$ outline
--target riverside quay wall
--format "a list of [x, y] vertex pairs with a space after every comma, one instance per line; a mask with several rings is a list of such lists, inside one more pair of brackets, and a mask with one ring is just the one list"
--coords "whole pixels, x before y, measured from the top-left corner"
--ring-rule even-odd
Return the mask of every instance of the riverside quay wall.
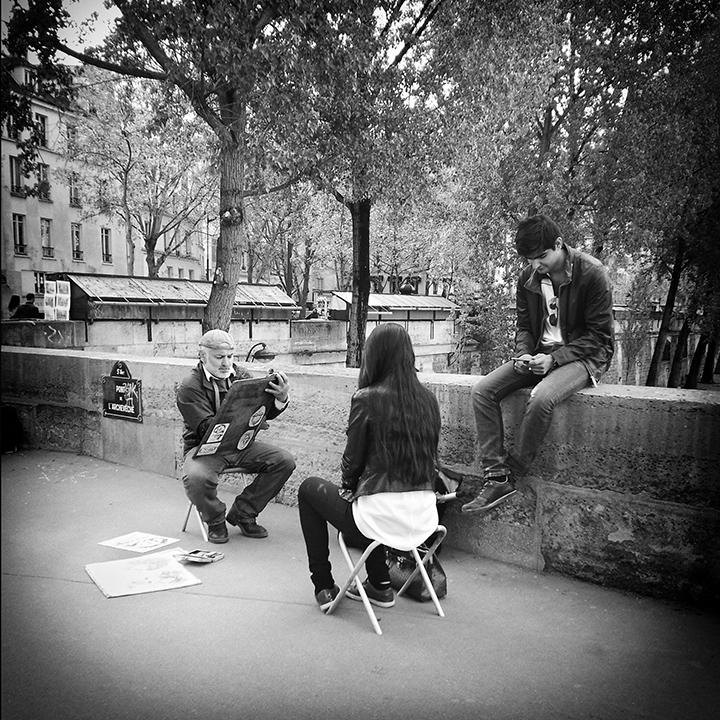
[[[459, 505], [479, 491], [481, 476], [470, 394], [478, 376], [422, 373], [421, 380], [437, 394], [442, 414], [441, 462], [464, 474], [460, 498], [445, 505], [443, 519], [449, 530], [447, 543], [468, 552], [537, 571], [555, 571], [585, 580], [655, 596], [720, 606], [720, 393], [613, 385], [588, 388], [557, 408], [552, 427], [530, 475], [518, 481], [518, 492], [511, 500], [484, 515], [462, 516]], [[174, 389], [196, 361], [176, 358], [124, 357], [94, 352], [3, 346], [2, 351], [2, 403], [17, 410], [26, 447], [82, 453], [119, 464], [177, 477], [182, 459], [181, 420], [174, 401]], [[350, 400], [357, 383], [357, 370], [286, 366], [272, 365], [289, 373], [292, 399], [286, 411], [270, 424], [262, 439], [288, 448], [297, 458], [297, 469], [276, 501], [294, 506], [298, 484], [311, 474], [338, 480]], [[108, 402], [103, 390], [117, 361], [121, 359], [134, 380], [140, 380], [141, 417], [133, 420], [105, 415]], [[528, 395], [520, 393], [504, 402], [503, 412], [509, 439], [521, 415]], [[230, 475], [224, 480], [229, 491], [247, 479]], [[266, 366], [253, 362], [246, 366], [258, 375], [267, 371]]]

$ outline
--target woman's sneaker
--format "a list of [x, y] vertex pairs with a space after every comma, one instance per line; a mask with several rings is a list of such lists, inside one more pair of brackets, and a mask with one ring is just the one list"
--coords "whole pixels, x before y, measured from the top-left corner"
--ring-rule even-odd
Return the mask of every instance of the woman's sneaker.
[[322, 611], [326, 611], [340, 592], [340, 588], [335, 584], [334, 587], [329, 589], [323, 589], [316, 594], [316, 600]]
[[461, 509], [463, 513], [469, 513], [482, 512], [491, 509], [509, 498], [516, 493], [514, 484], [508, 475], [503, 482], [492, 479], [488, 479], [483, 486], [479, 495], [472, 501], [463, 505]]
[[[392, 607], [395, 603], [395, 598], [394, 593], [391, 587], [383, 590], [378, 590], [367, 580], [362, 584], [371, 603], [379, 607], [386, 608]], [[346, 592], [346, 597], [353, 600], [362, 601], [362, 598], [357, 587], [357, 580]]]

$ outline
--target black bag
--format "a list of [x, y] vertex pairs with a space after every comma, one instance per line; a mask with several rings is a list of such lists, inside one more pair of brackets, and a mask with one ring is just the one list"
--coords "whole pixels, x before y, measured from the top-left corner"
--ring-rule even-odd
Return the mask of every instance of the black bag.
[[[389, 570], [391, 586], [397, 590], [401, 589], [414, 570], [417, 565], [411, 552], [401, 552], [387, 547], [387, 562]], [[434, 554], [430, 561], [425, 565], [427, 572], [438, 598], [444, 598], [447, 593], [447, 576], [438, 558]], [[422, 602], [432, 601], [423, 579], [419, 571], [405, 592], [406, 595]], [[424, 559], [428, 549], [424, 544], [418, 548], [419, 555]]]

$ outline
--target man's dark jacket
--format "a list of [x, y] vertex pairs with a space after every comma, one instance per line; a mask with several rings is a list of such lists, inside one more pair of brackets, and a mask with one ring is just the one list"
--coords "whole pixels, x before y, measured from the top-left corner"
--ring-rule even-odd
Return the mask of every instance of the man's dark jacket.
[[[613, 308], [611, 285], [605, 267], [595, 258], [564, 244], [567, 254], [564, 279], [559, 289], [559, 309], [560, 327], [564, 344], [552, 350], [551, 354], [558, 366], [580, 360], [588, 370], [595, 384], [608, 367], [614, 353]], [[517, 313], [516, 356], [528, 353], [533, 355], [541, 351], [541, 344], [546, 311], [546, 304], [541, 288], [541, 278], [529, 264], [521, 273], [518, 280], [516, 297]]]

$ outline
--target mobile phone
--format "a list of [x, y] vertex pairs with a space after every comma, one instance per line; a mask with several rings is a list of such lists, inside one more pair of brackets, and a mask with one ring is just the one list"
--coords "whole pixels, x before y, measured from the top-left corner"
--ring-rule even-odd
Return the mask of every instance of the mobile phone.
[[516, 362], [520, 362], [526, 365], [529, 364], [530, 360], [524, 358], [514, 357], [510, 359]]

